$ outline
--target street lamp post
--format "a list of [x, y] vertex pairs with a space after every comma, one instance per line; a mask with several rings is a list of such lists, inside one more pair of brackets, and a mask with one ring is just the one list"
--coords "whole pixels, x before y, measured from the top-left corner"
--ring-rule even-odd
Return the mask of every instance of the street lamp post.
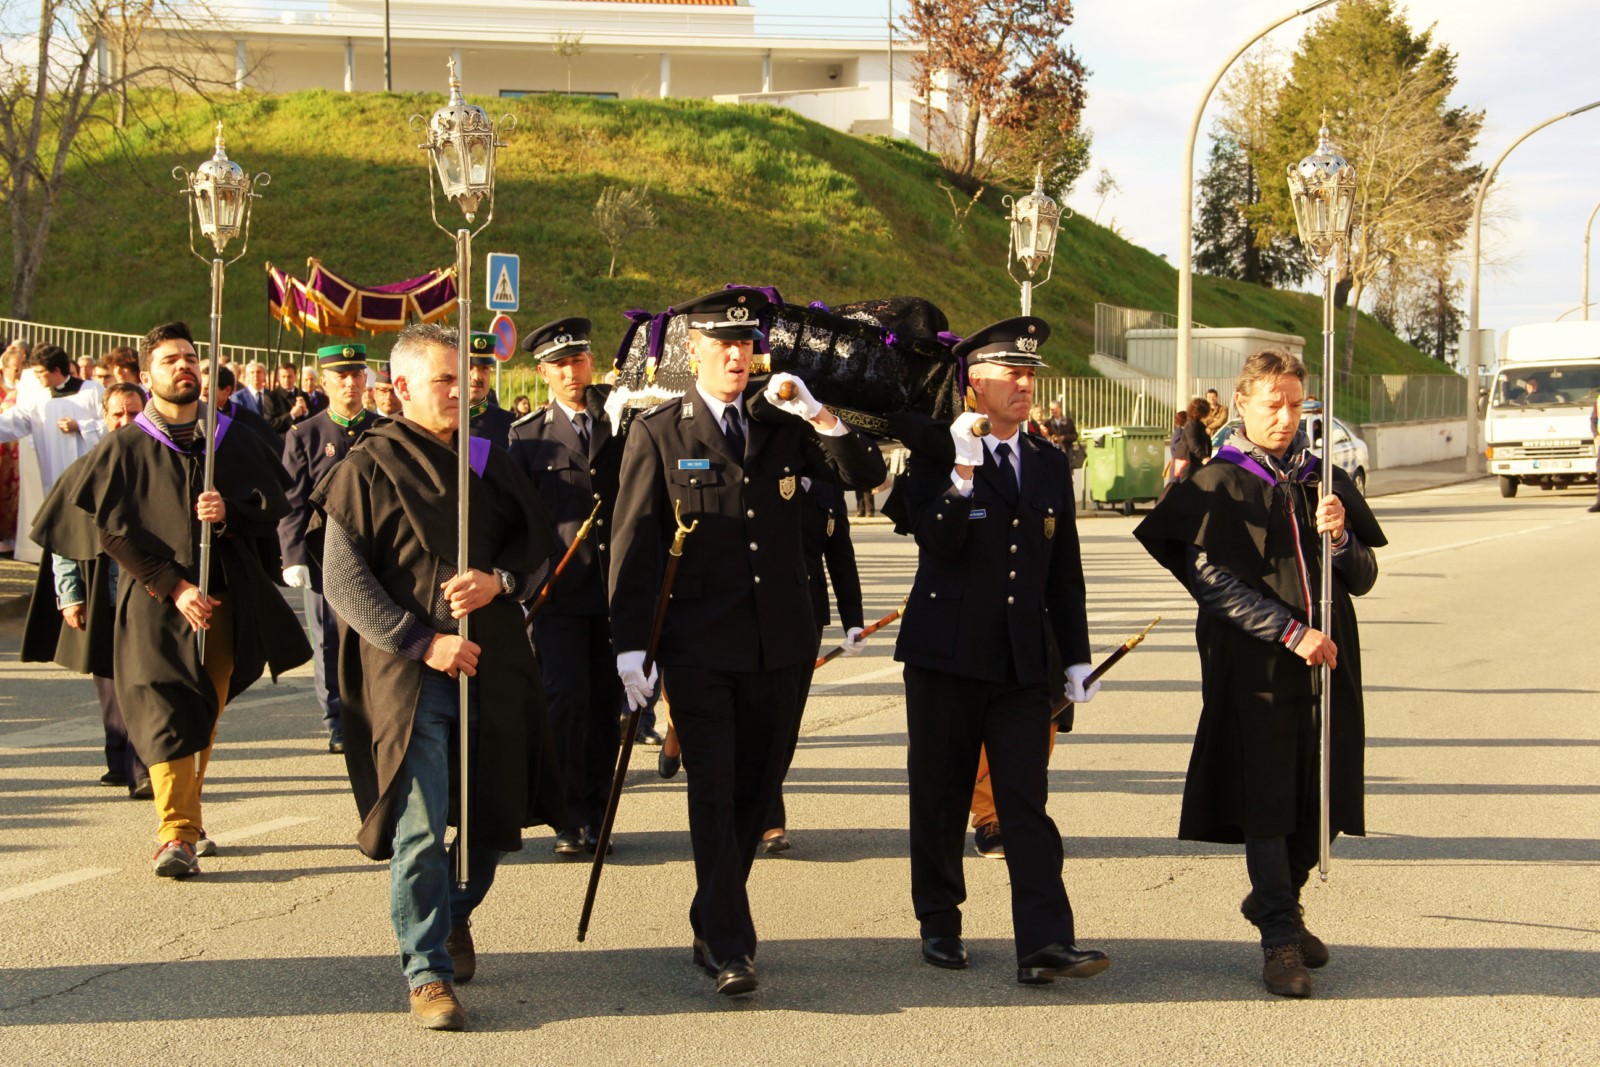
[[[1008, 247], [1008, 273], [1021, 286], [1021, 307], [1023, 315], [1031, 315], [1033, 289], [1050, 281], [1052, 274], [1058, 234], [1063, 215], [1061, 207], [1044, 191], [1042, 162], [1036, 170], [1035, 186], [1030, 193], [1016, 200], [1007, 195], [1002, 202], [1010, 208], [1011, 241]], [[1033, 280], [1042, 266], [1045, 270], [1045, 277], [1037, 282]], [[1014, 268], [1019, 264], [1027, 275], [1019, 279]]]
[[[1321, 474], [1319, 497], [1332, 494], [1332, 453], [1335, 370], [1334, 363], [1334, 288], [1349, 247], [1356, 187], [1356, 170], [1331, 144], [1325, 117], [1315, 152], [1288, 168], [1288, 181], [1300, 238], [1312, 268], [1322, 276], [1324, 284], [1323, 311]], [[1331, 762], [1331, 668], [1326, 662], [1319, 668], [1320, 742], [1319, 873], [1325, 882], [1329, 867], [1330, 778]], [[1324, 531], [1321, 540], [1320, 608], [1319, 623], [1324, 632], [1332, 633], [1332, 536]]]
[[1576, 109], [1553, 116], [1528, 129], [1508, 146], [1485, 173], [1476, 191], [1471, 226], [1472, 232], [1471, 253], [1467, 375], [1469, 396], [1466, 473], [1481, 474], [1484, 470], [1482, 427], [1478, 412], [1478, 384], [1481, 366], [1479, 315], [1480, 308], [1481, 220], [1486, 194], [1500, 166], [1513, 150], [1534, 134], [1548, 126], [1600, 106], [1599, 100]]
[[[190, 202], [193, 211], [188, 211], [190, 251], [210, 267], [211, 292], [208, 376], [213, 401], [205, 404], [203, 491], [214, 489], [214, 459], [216, 435], [216, 405], [214, 401], [221, 342], [222, 302], [225, 268], [247, 253], [252, 200], [258, 196], [255, 190], [270, 184], [270, 176], [262, 172], [252, 179], [239, 165], [227, 157], [220, 120], [214, 141], [214, 155], [191, 172], [180, 166], [173, 169], [172, 176], [185, 184], [182, 193]], [[209, 522], [201, 524], [198, 586], [203, 600], [209, 595], [214, 526]], [[195, 248], [194, 232], [197, 222], [202, 236], [210, 240], [215, 253], [209, 259]], [[237, 255], [226, 261], [222, 258], [229, 242], [242, 234], [243, 242]], [[196, 631], [199, 656], [204, 661], [206, 630]]]
[[1590, 296], [1590, 271], [1592, 230], [1597, 215], [1600, 215], [1600, 202], [1597, 202], [1590, 214], [1586, 223], [1583, 249], [1582, 296], [1583, 318], [1586, 322], [1589, 318]]
[[1216, 72], [1201, 96], [1193, 115], [1187, 137], [1181, 175], [1182, 194], [1179, 257], [1176, 360], [1175, 367], [1175, 406], [1181, 406], [1192, 387], [1193, 260], [1194, 164], [1195, 149], [1204, 112], [1212, 94], [1233, 63], [1247, 50], [1278, 27], [1298, 17], [1326, 6], [1335, 0], [1319, 0], [1269, 23], [1236, 49]]
[[[458, 512], [457, 575], [465, 575], [469, 566], [470, 424], [469, 352], [467, 341], [471, 333], [471, 270], [473, 237], [487, 227], [493, 218], [495, 150], [505, 145], [498, 139], [515, 121], [504, 115], [496, 124], [481, 107], [465, 102], [453, 58], [448, 62], [450, 98], [446, 106], [436, 111], [425, 126], [426, 142], [418, 146], [430, 155], [430, 211], [435, 225], [448, 235], [452, 232], [438, 221], [433, 186], [435, 176], [445, 198], [460, 207], [468, 225], [453, 232], [456, 254], [459, 325], [457, 370], [458, 412], [457, 458]], [[469, 679], [466, 672], [459, 672], [458, 768], [459, 812], [455, 862], [457, 883], [464, 888], [468, 880], [469, 806]], [[464, 640], [469, 638], [469, 615], [458, 619], [458, 634]], [[486, 207], [486, 217], [476, 230], [470, 229], [481, 206]], [[424, 133], [420, 114], [411, 119], [412, 129]]]

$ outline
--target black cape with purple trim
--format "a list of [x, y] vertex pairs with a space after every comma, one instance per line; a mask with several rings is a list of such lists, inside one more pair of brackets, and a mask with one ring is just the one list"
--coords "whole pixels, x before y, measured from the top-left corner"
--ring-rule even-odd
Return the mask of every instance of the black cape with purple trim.
[[[1185, 786], [1179, 838], [1237, 844], [1247, 836], [1277, 837], [1317, 821], [1318, 789], [1315, 670], [1284, 645], [1262, 640], [1200, 611], [1195, 632], [1201, 663], [1203, 704]], [[1172, 489], [1135, 531], [1135, 536], [1158, 562], [1187, 585], [1188, 548], [1198, 546], [1214, 564], [1261, 593], [1288, 606], [1295, 619], [1307, 624], [1320, 596], [1319, 537], [1315, 532], [1317, 462], [1309, 456], [1296, 477], [1282, 482], [1237, 449], [1228, 449]], [[1338, 665], [1333, 673], [1330, 832], [1364, 836], [1364, 716], [1359, 632], [1351, 595], [1338, 568], [1334, 568], [1331, 635], [1338, 649]], [[1334, 470], [1333, 489], [1345, 507], [1347, 529], [1370, 549], [1388, 543], [1366, 502], [1344, 471]], [[1306, 565], [1304, 586], [1296, 558], [1303, 555]]]
[[[254, 548], [254, 539], [272, 534], [286, 508], [285, 473], [269, 446], [250, 432], [227, 433], [231, 420], [218, 416], [214, 484], [226, 503], [228, 517], [213, 542], [213, 590], [229, 599], [234, 624], [233, 663], [228, 699], [233, 701], [270, 668], [273, 677], [310, 660], [311, 648], [294, 614], [263, 568]], [[157, 599], [129, 573], [118, 582], [113, 660], [116, 693], [136, 751], [149, 766], [191, 755], [209, 746], [219, 713], [215, 692], [202, 670], [194, 631], [170, 599]], [[198, 583], [200, 525], [193, 508], [203, 485], [203, 448], [181, 449], [142, 418], [114, 432], [94, 450], [69, 489], [71, 502], [93, 517], [97, 529], [126, 538], [145, 553], [175, 562], [188, 581]]]
[[[457, 452], [404, 418], [384, 419], [368, 431], [312, 492], [313, 516], [307, 546], [321, 564], [324, 524], [337, 521], [394, 602], [420, 620], [428, 620], [442, 562], [457, 558]], [[526, 635], [521, 605], [499, 596], [470, 616], [470, 639], [481, 648], [478, 668], [479, 726], [471, 802], [470, 845], [508, 851], [521, 849], [521, 828], [567, 818], [565, 796], [548, 731], [541, 675]], [[394, 786], [408, 747], [423, 675], [421, 662], [375, 648], [340, 619], [340, 686], [347, 767], [361, 821], [357, 845], [371, 859], [392, 856]], [[553, 525], [534, 486], [504, 450], [472, 437], [471, 466], [477, 475], [470, 492], [469, 559], [474, 569], [534, 576], [560, 547]], [[450, 822], [457, 825], [458, 790], [452, 780]], [[458, 761], [452, 756], [449, 767], [454, 781]]]
[[[109, 560], [102, 553], [94, 520], [73, 505], [69, 493], [85, 466], [94, 464], [94, 449], [64, 469], [40, 507], [29, 535], [43, 552], [24, 626], [20, 657], [22, 662], [51, 662], [77, 673], [113, 677], [114, 608]], [[53, 555], [61, 555], [77, 563], [84, 595], [85, 628], [79, 631], [65, 625], [55, 597]]]

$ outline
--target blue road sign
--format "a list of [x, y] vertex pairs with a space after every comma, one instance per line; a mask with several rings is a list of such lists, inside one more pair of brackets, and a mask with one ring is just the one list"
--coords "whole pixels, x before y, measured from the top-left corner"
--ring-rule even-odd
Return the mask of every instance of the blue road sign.
[[501, 312], [514, 312], [518, 310], [520, 264], [519, 255], [506, 253], [488, 253], [486, 275], [487, 295], [486, 304], [489, 309]]

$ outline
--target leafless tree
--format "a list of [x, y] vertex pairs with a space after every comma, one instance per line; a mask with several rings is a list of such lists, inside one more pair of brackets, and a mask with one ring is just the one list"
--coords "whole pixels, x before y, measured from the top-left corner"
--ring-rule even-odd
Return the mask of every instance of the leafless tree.
[[565, 60], [566, 70], [567, 92], [570, 96], [572, 90], [572, 61], [585, 52], [582, 32], [557, 31], [552, 47], [554, 54]]
[[[7, 32], [0, 44], [0, 197], [10, 230], [13, 264], [11, 311], [17, 319], [29, 316], [57, 207], [68, 180], [68, 161], [82, 157], [83, 133], [98, 124], [122, 128], [131, 118], [132, 89], [157, 85], [204, 93], [228, 86], [228, 80], [205, 73], [210, 57], [201, 30], [223, 25], [204, 3], [157, 0], [36, 0], [0, 0], [0, 24]], [[167, 38], [157, 54], [147, 55], [140, 42], [150, 30], [158, 30]], [[102, 46], [116, 63], [102, 63]]]

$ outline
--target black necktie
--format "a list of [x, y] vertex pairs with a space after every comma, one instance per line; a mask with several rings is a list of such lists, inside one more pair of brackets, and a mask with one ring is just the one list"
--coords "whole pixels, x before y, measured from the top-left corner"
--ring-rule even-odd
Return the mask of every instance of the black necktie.
[[1006, 443], [999, 443], [994, 450], [994, 457], [999, 467], [1000, 479], [1005, 491], [1008, 501], [1017, 501], [1019, 494], [1019, 486], [1015, 470], [1010, 461], [1012, 450], [1010, 445]]
[[578, 413], [573, 418], [573, 426], [579, 441], [580, 449], [586, 456], [589, 449], [590, 437], [587, 425], [588, 417], [586, 413]]
[[725, 438], [733, 456], [738, 460], [742, 462], [745, 450], [745, 435], [742, 425], [739, 408], [734, 404], [728, 404], [724, 410], [725, 422], [723, 430]]

